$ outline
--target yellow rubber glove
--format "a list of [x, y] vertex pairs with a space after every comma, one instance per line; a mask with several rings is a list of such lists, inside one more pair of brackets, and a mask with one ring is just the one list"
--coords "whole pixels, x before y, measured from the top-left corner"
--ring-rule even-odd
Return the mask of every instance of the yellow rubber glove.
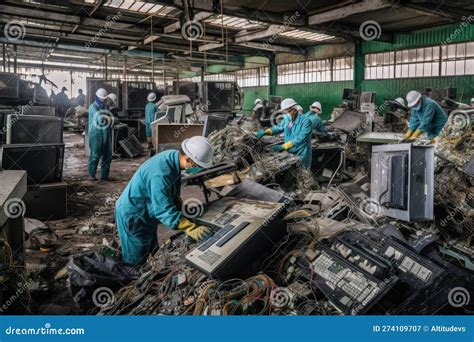
[[284, 150], [288, 150], [292, 148], [294, 145], [295, 144], [291, 141], [287, 141], [289, 142], [284, 143], [282, 146]]
[[436, 144], [438, 140], [438, 137], [434, 137], [431, 141], [432, 144]]
[[184, 217], [183, 217], [179, 223], [177, 228], [183, 231], [190, 237], [195, 241], [199, 241], [210, 236], [211, 232], [209, 228], [204, 226], [199, 226]]
[[273, 132], [271, 128], [269, 128], [264, 131], [266, 135], [268, 135], [272, 136], [273, 134]]
[[413, 133], [413, 131], [409, 130], [405, 133], [404, 138], [405, 139], [406, 139], [410, 138]]
[[423, 132], [421, 130], [417, 129], [411, 136], [410, 138], [413, 139], [415, 139], [419, 137]]

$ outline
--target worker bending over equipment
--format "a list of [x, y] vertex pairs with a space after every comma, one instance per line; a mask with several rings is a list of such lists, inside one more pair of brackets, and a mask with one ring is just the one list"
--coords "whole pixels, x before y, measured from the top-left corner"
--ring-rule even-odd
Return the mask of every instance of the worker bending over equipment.
[[194, 240], [198, 241], [210, 235], [209, 228], [195, 224], [184, 217], [181, 208], [180, 190], [181, 186], [181, 170], [197, 167], [208, 168], [212, 165], [213, 149], [208, 139], [200, 136], [196, 136], [183, 141], [180, 151], [174, 150], [163, 151], [143, 163], [136, 172], [117, 201], [115, 209], [116, 224], [122, 247], [122, 258], [125, 263], [135, 265], [144, 263], [149, 255], [158, 247], [157, 232], [157, 227], [160, 222], [172, 230], [178, 229], [183, 231]]
[[425, 96], [422, 96], [418, 91], [410, 91], [406, 97], [409, 109], [411, 107], [411, 113], [410, 117], [409, 128], [404, 137], [405, 140], [413, 140], [418, 138], [421, 134], [426, 133], [429, 139], [434, 142], [446, 123], [447, 117], [444, 111], [439, 104]]
[[302, 162], [305, 167], [310, 167], [312, 154], [311, 149], [311, 135], [312, 131], [311, 122], [303, 115], [298, 112], [296, 108], [297, 104], [292, 98], [287, 98], [282, 101], [280, 111], [289, 114], [279, 124], [265, 130], [259, 130], [256, 134], [259, 139], [265, 135], [276, 135], [284, 132], [284, 144], [273, 146], [273, 151], [281, 151], [286, 150], [291, 153], [297, 155], [301, 158]]

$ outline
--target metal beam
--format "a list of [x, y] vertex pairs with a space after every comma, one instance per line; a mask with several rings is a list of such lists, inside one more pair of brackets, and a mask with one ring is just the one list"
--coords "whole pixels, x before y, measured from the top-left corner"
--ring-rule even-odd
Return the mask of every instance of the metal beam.
[[[163, 32], [166, 33], [170, 33], [178, 30], [181, 29], [181, 21], [178, 19], [179, 20], [171, 24], [167, 25], [163, 27]], [[214, 15], [214, 13], [203, 11], [199, 12], [194, 15], [193, 21], [200, 21], [208, 18], [213, 15]]]
[[335, 21], [339, 20], [352, 15], [381, 9], [389, 7], [394, 6], [394, 4], [387, 0], [365, 0], [363, 1], [354, 3], [354, 4], [312, 15], [308, 17], [308, 25], [315, 25], [328, 22]]
[[236, 45], [244, 47], [252, 48], [253, 49], [269, 51], [274, 52], [278, 52], [294, 54], [298, 54], [294, 48], [290, 48], [285, 46], [270, 44], [265, 44], [253, 42], [246, 42], [242, 43], [234, 44]]
[[242, 32], [237, 34], [234, 39], [236, 43], [241, 43], [248, 42], [253, 40], [260, 39], [273, 36], [285, 31], [288, 29], [286, 26], [280, 25], [270, 25], [268, 28], [257, 32], [247, 33], [249, 32]]
[[198, 51], [202, 52], [218, 48], [222, 47], [226, 44], [222, 43], [209, 43], [207, 44], [201, 45], [198, 47]]

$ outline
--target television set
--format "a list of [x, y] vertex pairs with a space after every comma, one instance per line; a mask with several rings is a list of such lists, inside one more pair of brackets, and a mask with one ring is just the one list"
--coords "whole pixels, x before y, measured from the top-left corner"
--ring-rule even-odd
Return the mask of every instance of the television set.
[[63, 143], [63, 118], [52, 116], [22, 115], [12, 114], [7, 116], [7, 131], [6, 144], [33, 144], [56, 143]]

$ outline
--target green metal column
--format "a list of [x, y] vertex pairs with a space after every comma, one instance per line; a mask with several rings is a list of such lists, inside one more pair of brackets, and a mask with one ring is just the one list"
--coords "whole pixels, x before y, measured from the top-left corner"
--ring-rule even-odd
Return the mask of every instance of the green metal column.
[[354, 88], [360, 90], [364, 79], [365, 69], [365, 65], [364, 56], [362, 50], [362, 46], [363, 42], [361, 40], [357, 40], [355, 43], [354, 64], [354, 72], [353, 76], [354, 82]]
[[275, 54], [273, 53], [268, 56], [269, 62], [269, 85], [268, 89], [269, 93], [268, 95], [274, 95], [276, 94], [277, 76], [277, 70]]

